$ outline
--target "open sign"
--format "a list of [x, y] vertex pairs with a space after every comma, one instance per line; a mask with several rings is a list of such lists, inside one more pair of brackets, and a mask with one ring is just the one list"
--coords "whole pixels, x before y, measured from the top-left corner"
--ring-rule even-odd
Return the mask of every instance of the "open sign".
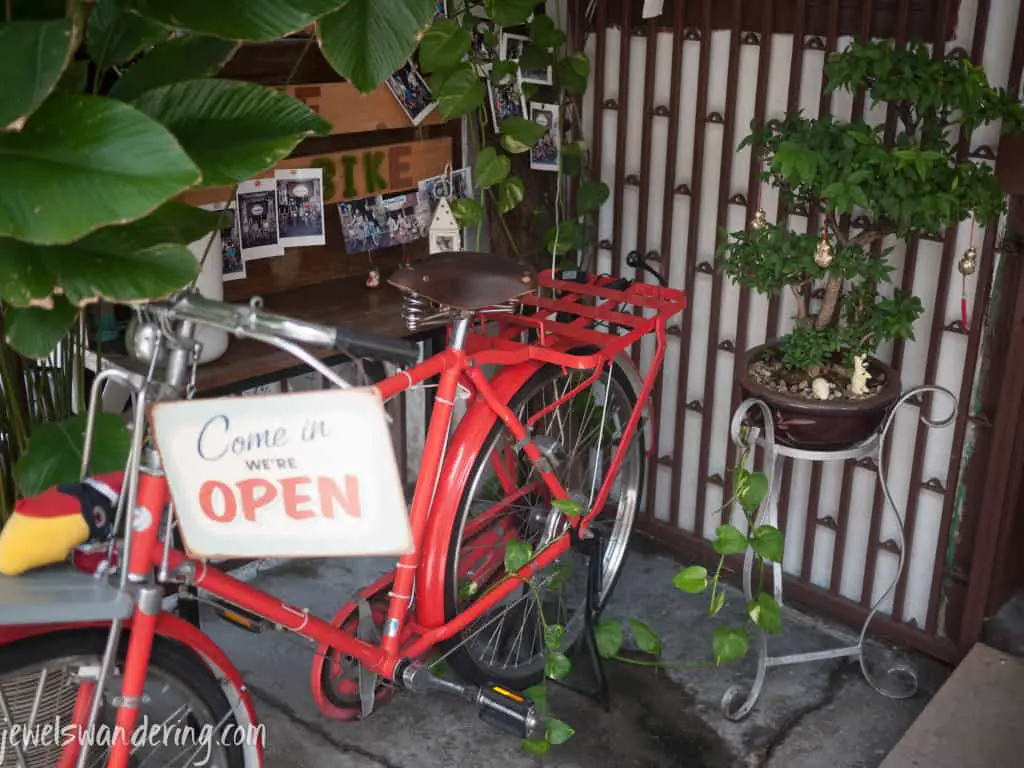
[[412, 552], [412, 538], [404, 495], [383, 405], [375, 389], [351, 389], [263, 396], [206, 399], [156, 404], [150, 417], [173, 499], [185, 547], [191, 557], [268, 557], [398, 555]]

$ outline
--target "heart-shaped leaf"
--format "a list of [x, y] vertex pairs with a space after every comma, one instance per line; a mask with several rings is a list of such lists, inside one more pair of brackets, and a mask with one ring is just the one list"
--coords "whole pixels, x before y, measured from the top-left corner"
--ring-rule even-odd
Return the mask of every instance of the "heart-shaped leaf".
[[690, 566], [678, 572], [672, 579], [673, 586], [682, 591], [691, 594], [698, 594], [703, 592], [708, 586], [708, 574], [707, 569], [703, 566]]
[[507, 137], [518, 146], [524, 146], [527, 150], [536, 144], [546, 132], [546, 128], [533, 121], [522, 117], [510, 116], [501, 121], [501, 135]]
[[741, 628], [722, 627], [717, 627], [713, 634], [713, 654], [717, 665], [742, 659], [746, 654], [749, 647], [749, 636], [745, 629]]
[[270, 41], [301, 30], [313, 23], [319, 17], [346, 5], [346, 0], [133, 0], [133, 8], [138, 13], [168, 26], [232, 40], [259, 41]]
[[782, 629], [782, 619], [780, 606], [770, 594], [760, 593], [756, 599], [748, 602], [748, 615], [753, 622], [770, 634], [780, 634]]
[[760, 525], [754, 531], [751, 537], [751, 545], [756, 553], [763, 559], [770, 562], [781, 562], [784, 550], [784, 536], [778, 528], [770, 525]]
[[471, 37], [469, 32], [459, 27], [456, 22], [446, 19], [434, 20], [419, 44], [419, 66], [424, 73], [455, 67], [470, 49]]
[[203, 172], [203, 186], [221, 186], [245, 180], [269, 168], [288, 154], [305, 136], [329, 133], [330, 124], [303, 104], [282, 92], [252, 83], [228, 80], [204, 79], [176, 83], [145, 92], [133, 102], [138, 109], [165, 125], [177, 138], [181, 145]]
[[497, 201], [498, 209], [501, 214], [507, 213], [515, 208], [522, 202], [525, 192], [524, 182], [518, 178], [513, 177], [503, 180], [498, 186]]
[[[27, 450], [16, 464], [15, 475], [21, 493], [26, 496], [38, 494], [57, 484], [78, 482], [80, 476], [86, 421], [85, 415], [79, 415], [62, 421], [40, 424], [32, 431]], [[95, 420], [89, 473], [94, 475], [120, 470], [126, 465], [131, 438], [120, 417], [110, 413], [98, 413]]]
[[550, 16], [543, 14], [536, 14], [530, 23], [529, 34], [531, 41], [537, 46], [547, 50], [559, 47], [564, 43], [566, 38], [564, 32], [558, 29], [554, 21]]
[[476, 186], [480, 189], [485, 189], [499, 183], [507, 177], [511, 168], [510, 158], [497, 152], [493, 147], [487, 147], [479, 152], [474, 168], [473, 176]]
[[60, 341], [64, 338], [75, 322], [79, 310], [62, 297], [55, 297], [51, 310], [38, 307], [17, 308], [8, 306], [4, 312], [4, 324], [7, 341], [14, 350], [24, 356], [37, 359], [44, 358], [49, 355]]
[[537, 0], [484, 0], [484, 7], [489, 18], [502, 27], [515, 26], [527, 22], [537, 5]]
[[131, 65], [110, 90], [110, 95], [128, 102], [149, 90], [181, 81], [214, 76], [233, 55], [238, 46], [235, 42], [207, 36], [189, 34], [157, 45], [149, 51], [137, 62]]
[[101, 72], [116, 64], [127, 61], [149, 46], [168, 39], [173, 31], [165, 25], [129, 12], [130, 4], [129, 0], [97, 0], [90, 11], [86, 32], [86, 46], [91, 58]]
[[486, 97], [486, 87], [471, 65], [467, 65], [453, 71], [442, 78], [435, 77], [432, 82], [437, 84], [434, 93], [438, 103], [438, 111], [445, 120], [463, 116], [473, 111], [483, 104]]
[[598, 211], [607, 200], [610, 194], [610, 189], [604, 182], [588, 181], [581, 183], [576, 196], [576, 206], [578, 215], [583, 215]]
[[546, 723], [546, 731], [545, 736], [547, 741], [552, 745], [560, 745], [565, 743], [570, 740], [575, 733], [574, 729], [562, 721], [556, 718], [549, 718]]
[[622, 647], [623, 639], [622, 623], [617, 619], [602, 619], [594, 631], [598, 653], [603, 659], [611, 658], [617, 655]]
[[535, 756], [540, 756], [548, 753], [550, 749], [550, 745], [548, 741], [543, 739], [524, 739], [521, 743], [524, 750], [529, 754]]
[[556, 65], [558, 82], [568, 93], [580, 95], [586, 92], [590, 70], [590, 63], [586, 54], [581, 51], [560, 60]]
[[565, 678], [571, 670], [571, 663], [567, 656], [559, 652], [554, 652], [547, 655], [545, 666], [545, 672], [547, 677], [551, 679], [557, 680]]
[[459, 198], [452, 201], [450, 206], [455, 217], [460, 225], [464, 227], [472, 227], [482, 223], [484, 216], [484, 212], [483, 208], [479, 202], [470, 198]]
[[415, 51], [420, 36], [433, 16], [434, 4], [431, 0], [349, 0], [342, 8], [318, 20], [317, 33], [323, 55], [337, 72], [351, 82], [360, 92], [369, 93], [404, 64]]
[[716, 537], [713, 542], [713, 546], [716, 552], [723, 555], [727, 555], [742, 554], [747, 549], [747, 539], [737, 528], [731, 525], [721, 525], [716, 530]]
[[0, 233], [38, 244], [68, 243], [101, 226], [138, 219], [200, 180], [199, 171], [172, 134], [149, 116], [117, 100], [55, 92], [33, 115], [21, 132], [0, 134]]
[[556, 255], [561, 255], [579, 247], [583, 239], [584, 231], [580, 224], [575, 221], [562, 221], [558, 227], [552, 226], [545, 235], [545, 246], [549, 253]]
[[504, 564], [506, 572], [510, 574], [516, 573], [532, 559], [533, 555], [532, 548], [529, 543], [517, 539], [510, 541], [506, 544], [504, 559]]
[[69, 18], [50, 21], [22, 21], [0, 24], [0, 80], [3, 84], [3, 95], [0, 99], [0, 130], [20, 130], [26, 118], [38, 108], [58, 83], [71, 55], [74, 35], [73, 23]]
[[636, 619], [629, 619], [628, 622], [633, 639], [639, 649], [645, 653], [657, 656], [661, 652], [662, 644], [660, 637], [657, 634], [650, 626]]

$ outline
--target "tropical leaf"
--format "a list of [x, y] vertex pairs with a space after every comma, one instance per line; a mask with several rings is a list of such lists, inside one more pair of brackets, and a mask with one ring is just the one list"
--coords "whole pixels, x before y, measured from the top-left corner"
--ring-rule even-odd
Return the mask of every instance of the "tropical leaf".
[[432, 72], [438, 70], [451, 68], [458, 64], [469, 50], [471, 43], [470, 32], [459, 27], [456, 22], [446, 19], [435, 20], [423, 36], [419, 46], [419, 63], [423, 72]]
[[214, 37], [189, 34], [163, 43], [152, 48], [136, 63], [130, 66], [125, 73], [111, 88], [110, 95], [129, 102], [146, 91], [180, 81], [213, 76], [221, 69], [234, 53], [239, 45], [233, 41], [224, 40]]
[[55, 92], [32, 116], [20, 133], [0, 133], [0, 236], [11, 236], [37, 244], [54, 244], [70, 242], [101, 226], [138, 219], [200, 180], [199, 171], [171, 133], [153, 119], [127, 105], [111, 99]]
[[[57, 484], [79, 481], [86, 424], [86, 415], [78, 415], [63, 421], [41, 424], [32, 432], [26, 452], [21, 456], [15, 468], [15, 476], [22, 494], [26, 496], [38, 494]], [[90, 473], [95, 475], [118, 470], [125, 466], [130, 445], [130, 437], [120, 417], [109, 413], [98, 413], [95, 420], [90, 467]]]
[[301, 30], [313, 23], [320, 16], [345, 6], [351, 0], [132, 0], [135, 12], [168, 26], [232, 40], [269, 41]]
[[7, 307], [4, 312], [4, 328], [7, 341], [14, 350], [24, 356], [39, 359], [48, 356], [73, 325], [78, 315], [79, 310], [62, 297], [56, 297], [51, 309], [36, 307], [19, 308]]
[[91, 10], [86, 30], [86, 46], [90, 56], [101, 72], [129, 60], [149, 46], [169, 38], [172, 33], [171, 28], [129, 12], [130, 0], [96, 0]]
[[202, 79], [180, 82], [147, 91], [132, 102], [138, 109], [166, 126], [201, 170], [203, 186], [221, 186], [245, 180], [271, 167], [290, 152], [303, 139], [311, 134], [329, 134], [330, 124], [306, 106], [283, 92], [247, 82], [213, 79]]
[[0, 99], [0, 130], [20, 130], [26, 118], [36, 110], [56, 86], [71, 56], [74, 36], [73, 23], [69, 18], [50, 21], [22, 21], [0, 24], [0, 80], [3, 84], [3, 95]]
[[360, 92], [369, 93], [404, 64], [415, 51], [420, 37], [432, 18], [435, 4], [432, 0], [349, 0], [340, 9], [320, 19], [317, 24], [317, 33], [322, 53], [335, 70], [353, 84]]

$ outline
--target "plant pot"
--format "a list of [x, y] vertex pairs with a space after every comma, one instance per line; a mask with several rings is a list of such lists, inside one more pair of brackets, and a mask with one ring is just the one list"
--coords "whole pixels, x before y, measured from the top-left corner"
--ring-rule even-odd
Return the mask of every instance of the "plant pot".
[[[898, 373], [890, 366], [874, 357], [867, 357], [867, 369], [876, 381], [884, 375], [884, 385], [874, 396], [861, 399], [812, 400], [796, 395], [781, 392], [763, 385], [750, 375], [749, 369], [766, 351], [777, 348], [776, 341], [747, 350], [742, 364], [737, 371], [736, 378], [744, 398], [757, 398], [767, 403], [773, 413], [776, 443], [799, 449], [823, 451], [844, 449], [865, 441], [881, 428], [890, 408], [901, 395], [901, 384]], [[751, 423], [755, 426], [763, 426], [759, 412], [751, 411]]]

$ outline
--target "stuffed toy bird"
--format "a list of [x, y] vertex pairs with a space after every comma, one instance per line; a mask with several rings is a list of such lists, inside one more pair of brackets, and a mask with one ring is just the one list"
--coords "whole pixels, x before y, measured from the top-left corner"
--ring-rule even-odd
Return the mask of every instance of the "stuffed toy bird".
[[89, 541], [106, 541], [112, 535], [116, 508], [123, 481], [123, 472], [115, 472], [87, 479], [78, 483], [57, 485], [40, 494], [17, 501], [12, 515], [0, 532], [0, 574], [12, 577], [27, 571], [64, 560], [74, 548]]

